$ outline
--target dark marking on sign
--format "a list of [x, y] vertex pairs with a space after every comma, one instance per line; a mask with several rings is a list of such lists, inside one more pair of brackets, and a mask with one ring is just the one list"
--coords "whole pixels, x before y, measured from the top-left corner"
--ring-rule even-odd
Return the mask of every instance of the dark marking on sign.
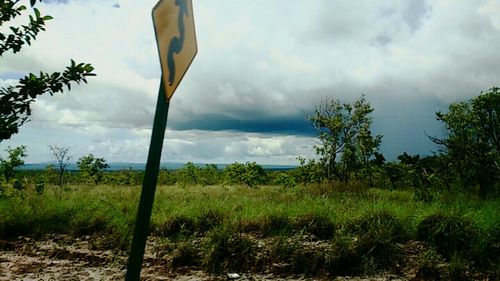
[[173, 84], [176, 70], [174, 58], [174, 53], [179, 54], [182, 50], [185, 38], [185, 33], [184, 16], [188, 17], [188, 10], [186, 0], [175, 0], [175, 5], [179, 6], [178, 23], [180, 37], [174, 37], [170, 40], [167, 56], [167, 64], [169, 71], [169, 76], [168, 81], [170, 86]]

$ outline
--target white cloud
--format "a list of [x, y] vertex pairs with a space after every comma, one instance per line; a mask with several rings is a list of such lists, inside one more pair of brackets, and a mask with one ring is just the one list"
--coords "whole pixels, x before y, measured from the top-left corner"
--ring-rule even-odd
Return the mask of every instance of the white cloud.
[[[251, 126], [253, 132], [265, 129], [272, 120], [298, 120], [326, 95], [350, 101], [364, 93], [375, 107], [375, 126], [383, 130], [386, 154], [395, 155], [404, 152], [425, 153], [433, 150], [424, 134], [438, 130], [432, 112], [445, 109], [448, 103], [473, 96], [499, 83], [500, 63], [500, 41], [499, 0], [464, 1], [368, 1], [296, 0], [256, 1], [195, 0], [194, 7], [199, 49], [198, 55], [172, 99], [169, 118], [170, 127], [182, 124], [188, 129], [213, 128], [221, 126], [217, 132], [189, 130], [183, 131], [167, 130], [164, 154], [164, 160], [213, 162], [262, 161], [268, 163], [294, 163], [297, 155], [312, 155], [312, 138], [307, 137], [245, 132]], [[98, 76], [89, 78], [89, 84], [75, 87], [71, 92], [38, 98], [33, 107], [32, 121], [8, 142], [1, 142], [0, 147], [23, 143], [36, 148], [31, 151], [33, 161], [42, 161], [47, 155], [41, 152], [51, 143], [71, 144], [77, 155], [91, 151], [115, 161], [144, 162], [149, 141], [159, 82], [160, 68], [151, 19], [151, 9], [156, 1], [125, 1], [76, 0], [59, 3], [38, 4], [43, 13], [55, 16], [34, 44], [18, 54], [5, 54], [0, 65], [0, 86], [12, 84], [12, 74], [43, 71], [62, 71], [72, 57], [77, 61], [93, 63]], [[229, 119], [232, 128], [223, 127]], [[194, 126], [202, 121], [210, 125]], [[242, 131], [237, 133], [226, 129]]]

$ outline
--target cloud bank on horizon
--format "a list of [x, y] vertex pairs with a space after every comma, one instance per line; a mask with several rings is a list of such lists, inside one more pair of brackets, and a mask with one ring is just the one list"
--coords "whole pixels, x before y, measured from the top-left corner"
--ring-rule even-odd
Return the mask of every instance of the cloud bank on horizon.
[[[374, 107], [374, 132], [384, 135], [381, 151], [390, 159], [404, 152], [429, 154], [438, 149], [428, 140], [427, 135], [438, 135], [441, 129], [434, 116], [435, 111], [446, 110], [449, 103], [470, 98], [500, 83], [500, 0], [456, 1], [438, 0], [385, 1], [287, 0], [266, 1], [194, 0], [193, 4], [199, 53], [172, 99], [163, 155], [163, 161], [184, 162], [188, 161], [219, 163], [254, 161], [264, 164], [297, 164], [296, 156], [314, 157], [314, 132], [303, 117], [328, 96], [350, 102], [364, 93]], [[92, 63], [98, 76], [62, 95], [40, 97], [34, 105], [32, 119], [12, 139], [1, 143], [1, 151], [8, 146], [28, 145], [28, 162], [42, 162], [50, 159], [48, 145], [69, 146], [76, 159], [91, 152], [110, 161], [145, 162], [147, 154], [161, 71], [151, 18], [151, 10], [157, 0], [140, 1], [126, 0], [50, 0], [38, 5], [41, 11], [54, 17], [31, 47], [25, 47], [19, 54], [5, 54], [0, 60], [0, 86], [8, 85], [29, 72], [62, 70], [71, 59]]]

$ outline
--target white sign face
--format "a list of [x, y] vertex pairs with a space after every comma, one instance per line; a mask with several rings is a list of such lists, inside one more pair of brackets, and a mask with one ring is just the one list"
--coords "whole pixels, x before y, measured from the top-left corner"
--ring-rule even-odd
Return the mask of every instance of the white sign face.
[[183, 77], [197, 53], [197, 48], [192, 5], [192, 0], [160, 0], [153, 9], [152, 13], [155, 32], [162, 70], [162, 77], [167, 100], [169, 101]]

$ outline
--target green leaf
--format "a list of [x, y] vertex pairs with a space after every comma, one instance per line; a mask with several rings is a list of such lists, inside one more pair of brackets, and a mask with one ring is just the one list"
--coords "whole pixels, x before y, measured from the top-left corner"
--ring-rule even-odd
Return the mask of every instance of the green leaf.
[[34, 8], [34, 11], [37, 19], [41, 18], [40, 17], [40, 11], [36, 8]]
[[42, 19], [45, 21], [54, 19], [53, 18], [53, 17], [49, 15], [44, 16]]

